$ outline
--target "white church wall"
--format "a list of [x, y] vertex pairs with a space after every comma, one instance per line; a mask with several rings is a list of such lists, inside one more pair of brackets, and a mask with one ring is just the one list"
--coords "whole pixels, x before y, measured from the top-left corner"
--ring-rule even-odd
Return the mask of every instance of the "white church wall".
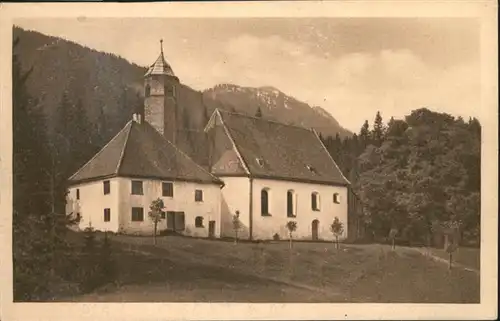
[[[81, 231], [91, 224], [94, 229], [101, 231], [110, 231], [117, 232], [119, 225], [118, 196], [119, 198], [118, 179], [116, 178], [109, 179], [110, 185], [110, 193], [105, 195], [102, 180], [78, 184], [70, 187], [67, 199], [67, 212], [75, 215], [79, 212], [81, 219], [78, 227]], [[110, 211], [110, 220], [105, 223], [104, 216], [104, 211], [107, 207]], [[77, 191], [79, 191], [79, 201], [77, 198]]]
[[[293, 238], [311, 240], [312, 238], [312, 223], [315, 219], [319, 221], [318, 230], [318, 239], [323, 240], [333, 240], [334, 237], [330, 230], [330, 226], [336, 216], [337, 216], [344, 226], [344, 234], [340, 239], [345, 239], [347, 236], [347, 216], [348, 210], [347, 187], [316, 184], [264, 179], [254, 179], [253, 188], [253, 238], [257, 240], [260, 239], [272, 239], [274, 234], [277, 233], [281, 239], [289, 239], [289, 235], [286, 226], [287, 221], [297, 221], [297, 229], [293, 234]], [[287, 190], [293, 190], [295, 195], [296, 217], [287, 217]], [[265, 188], [269, 189], [269, 210], [270, 216], [261, 216], [261, 190]], [[320, 195], [319, 211], [313, 211], [311, 204], [311, 193], [316, 192]], [[334, 193], [338, 193], [339, 204], [334, 203], [333, 197]]]
[[221, 219], [221, 224], [222, 228], [221, 233], [223, 237], [234, 237], [235, 233], [233, 226], [232, 219], [234, 214], [239, 210], [239, 217], [241, 225], [241, 229], [238, 232], [238, 237], [242, 239], [248, 239], [249, 233], [249, 219], [250, 185], [250, 181], [248, 177], [220, 177], [224, 182], [225, 186], [222, 190]]
[[[189, 182], [173, 181], [173, 197], [162, 196], [162, 182], [169, 182], [160, 180], [119, 178], [119, 190], [120, 232], [128, 234], [152, 235], [154, 228], [153, 222], [149, 218], [148, 214], [150, 205], [153, 200], [160, 198], [164, 201], [166, 211], [184, 212], [185, 220], [185, 229], [180, 233], [185, 235], [197, 237], [209, 237], [209, 221], [215, 221], [214, 237], [219, 237], [221, 228], [220, 210], [221, 198], [221, 191], [220, 186], [213, 184], [204, 184]], [[131, 195], [131, 180], [139, 180], [143, 182], [143, 195]], [[138, 207], [143, 208], [144, 216], [142, 221], [132, 221], [132, 207]], [[195, 190], [203, 190], [203, 201], [199, 202], [195, 202]], [[203, 217], [203, 227], [195, 227], [195, 220], [197, 216]], [[158, 231], [167, 229], [167, 220], [165, 219], [158, 224]]]

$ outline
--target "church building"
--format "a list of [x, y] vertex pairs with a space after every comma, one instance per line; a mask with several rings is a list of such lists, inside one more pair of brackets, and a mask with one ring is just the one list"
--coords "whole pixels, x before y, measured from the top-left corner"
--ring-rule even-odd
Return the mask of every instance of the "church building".
[[165, 205], [165, 218], [158, 226], [159, 231], [165, 230], [197, 237], [220, 237], [220, 210], [222, 181], [210, 173], [174, 144], [176, 137], [176, 116], [177, 108], [176, 97], [179, 81], [164, 58], [163, 51], [145, 75], [144, 84], [145, 92], [144, 121], [141, 114], [135, 114], [132, 120], [88, 162], [69, 179], [68, 210], [81, 218], [79, 228], [84, 229], [90, 225], [97, 230], [149, 235], [153, 234], [153, 222], [148, 218], [149, 206], [154, 199], [161, 198]]
[[347, 237], [348, 209], [348, 181], [342, 174], [315, 131], [298, 126], [288, 125], [265, 119], [219, 110], [215, 110], [206, 127], [210, 149], [211, 172], [224, 181], [225, 187], [222, 191], [221, 222], [223, 236], [233, 236], [232, 217], [238, 211], [242, 229], [238, 234], [243, 238], [252, 240], [289, 239], [289, 233], [286, 226], [288, 221], [295, 221], [298, 225], [293, 237], [305, 240], [333, 240], [334, 236], [330, 230], [330, 226], [336, 216], [344, 225], [345, 233], [342, 238]]
[[144, 80], [144, 115], [137, 114], [114, 138], [86, 164], [69, 179], [70, 187], [68, 202], [69, 210], [81, 216], [80, 228], [84, 228], [90, 224], [96, 229], [127, 233], [151, 234], [153, 225], [147, 216], [151, 202], [160, 196], [165, 202], [165, 217], [158, 230], [170, 230], [186, 235], [208, 237], [233, 237], [235, 233], [232, 222], [233, 217], [237, 212], [240, 222], [239, 238], [251, 240], [289, 239], [286, 223], [293, 220], [298, 224], [293, 238], [307, 240], [333, 240], [334, 236], [329, 227], [336, 216], [344, 225], [343, 239], [348, 236], [348, 207], [349, 183], [342, 173], [314, 130], [281, 123], [261, 117], [253, 117], [217, 108], [203, 124], [204, 130], [189, 139], [181, 127], [183, 123], [182, 113], [194, 106], [203, 106], [203, 102], [183, 94], [184, 87], [165, 59], [162, 48], [159, 57], [146, 72]]

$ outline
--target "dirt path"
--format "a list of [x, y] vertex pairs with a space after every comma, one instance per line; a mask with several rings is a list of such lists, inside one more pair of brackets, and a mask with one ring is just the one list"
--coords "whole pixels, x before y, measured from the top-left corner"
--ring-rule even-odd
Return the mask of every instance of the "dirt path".
[[[449, 261], [448, 260], [443, 258], [436, 255], [424, 248], [404, 247], [403, 247], [405, 250], [410, 251], [416, 252], [420, 254], [425, 257], [437, 262], [448, 265]], [[456, 262], [452, 262], [452, 268], [458, 268], [462, 269], [466, 271], [472, 272], [478, 275], [481, 273], [478, 269]]]

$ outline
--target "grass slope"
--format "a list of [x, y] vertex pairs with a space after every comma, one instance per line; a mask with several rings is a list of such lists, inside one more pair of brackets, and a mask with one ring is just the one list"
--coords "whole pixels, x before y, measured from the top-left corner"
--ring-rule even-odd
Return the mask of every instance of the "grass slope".
[[159, 237], [157, 247], [153, 246], [151, 238], [125, 236], [113, 236], [113, 244], [117, 252], [116, 258], [120, 274], [117, 283], [86, 295], [70, 298], [69, 301], [182, 302], [367, 302], [389, 303], [393, 302], [416, 303], [479, 303], [479, 275], [460, 269], [448, 271], [446, 265], [429, 259], [416, 252], [401, 248], [393, 252], [385, 245], [344, 245], [337, 251], [333, 244], [295, 243], [291, 257], [287, 243], [256, 244], [250, 243], [234, 244], [230, 242], [204, 240], [173, 236]]

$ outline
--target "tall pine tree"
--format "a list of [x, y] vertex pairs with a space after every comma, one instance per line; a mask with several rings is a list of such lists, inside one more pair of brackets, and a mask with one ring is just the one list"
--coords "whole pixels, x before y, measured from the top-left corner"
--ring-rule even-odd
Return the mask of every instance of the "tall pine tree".
[[372, 138], [372, 141], [375, 146], [380, 147], [383, 141], [385, 133], [385, 130], [383, 122], [382, 117], [379, 111], [377, 111], [372, 132], [371, 134]]
[[365, 120], [365, 121], [360, 131], [359, 138], [360, 143], [363, 150], [370, 144], [370, 132], [368, 120]]

